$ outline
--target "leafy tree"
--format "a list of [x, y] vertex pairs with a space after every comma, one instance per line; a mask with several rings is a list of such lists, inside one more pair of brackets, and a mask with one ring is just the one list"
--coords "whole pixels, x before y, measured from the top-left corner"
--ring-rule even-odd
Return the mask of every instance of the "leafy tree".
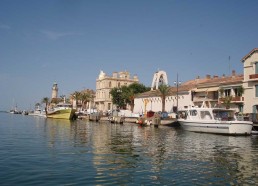
[[[121, 107], [122, 108], [124, 108], [126, 106], [124, 98], [122, 94], [122, 88], [120, 88], [114, 87], [116, 88], [112, 88], [110, 92], [110, 93], [112, 96], [112, 100], [113, 104], [116, 104], [120, 110]], [[125, 92], [125, 87], [124, 90]]]
[[110, 93], [112, 96], [112, 100], [113, 104], [119, 105], [117, 106], [120, 108], [125, 108], [127, 103], [128, 105], [129, 103], [132, 112], [134, 108], [134, 101], [135, 97], [137, 94], [145, 92], [150, 90], [150, 88], [145, 86], [142, 84], [137, 83], [133, 83], [128, 86], [123, 86], [120, 88], [114, 87], [116, 88], [111, 89]]
[[158, 89], [159, 89], [160, 95], [162, 102], [162, 112], [165, 112], [165, 100], [167, 95], [169, 94], [170, 86], [163, 84], [161, 84]]
[[150, 87], [146, 87], [145, 85], [137, 83], [132, 83], [134, 84], [131, 84], [127, 87], [130, 89], [132, 89], [135, 94], [146, 92], [150, 90]]

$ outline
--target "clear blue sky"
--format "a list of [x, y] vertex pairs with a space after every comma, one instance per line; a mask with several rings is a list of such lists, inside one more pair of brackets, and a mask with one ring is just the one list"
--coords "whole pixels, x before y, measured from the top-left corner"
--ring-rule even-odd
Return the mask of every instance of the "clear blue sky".
[[258, 47], [258, 0], [240, 0], [126, 0], [8, 0], [0, 0], [0, 110], [9, 110], [16, 102], [20, 109], [27, 109], [32, 107], [44, 97], [50, 97], [52, 84], [57, 81], [59, 88], [59, 94], [68, 95], [74, 91], [86, 88], [95, 89], [96, 78], [101, 70], [110, 75], [115, 71], [127, 70], [133, 75], [138, 75], [140, 82], [147, 86], [151, 85], [153, 73], [158, 69], [167, 71], [169, 82], [172, 86], [178, 72], [180, 81], [186, 81], [199, 76], [204, 77], [208, 74], [213, 75], [228, 75], [233, 68], [239, 74], [243, 74], [241, 59], [254, 48]]

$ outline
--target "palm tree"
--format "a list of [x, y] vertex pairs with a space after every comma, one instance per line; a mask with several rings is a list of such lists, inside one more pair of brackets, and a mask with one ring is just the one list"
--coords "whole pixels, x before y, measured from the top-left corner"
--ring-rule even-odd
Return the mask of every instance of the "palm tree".
[[81, 93], [81, 94], [80, 98], [82, 102], [82, 106], [85, 110], [87, 108], [85, 108], [88, 102], [91, 101], [91, 96], [88, 92], [85, 92]]
[[169, 85], [161, 84], [158, 89], [159, 89], [160, 95], [159, 96], [161, 97], [162, 103], [162, 112], [165, 112], [165, 101], [166, 97], [169, 93], [170, 87]]
[[81, 95], [81, 93], [77, 91], [76, 91], [71, 95], [72, 97], [76, 102], [76, 109], [77, 111], [78, 100], [80, 99]]
[[228, 108], [229, 110], [230, 106], [232, 100], [232, 96], [226, 96], [224, 99], [223, 103], [225, 106], [227, 110]]
[[241, 86], [237, 88], [237, 91], [240, 97], [241, 96], [243, 95], [245, 90], [242, 85]]
[[145, 85], [137, 83], [134, 83], [129, 85], [125, 96], [126, 96], [126, 101], [130, 106], [132, 113], [134, 109], [134, 100], [137, 94], [149, 91], [150, 89], [150, 87], [146, 87]]
[[42, 100], [42, 103], [45, 103], [45, 110], [47, 116], [47, 111], [49, 100], [49, 98], [48, 97], [44, 97]]
[[61, 95], [60, 97], [64, 103], [65, 101], [66, 103], [66, 96], [65, 95]]
[[131, 111], [133, 112], [134, 108], [134, 99], [136, 94], [134, 93], [133, 89], [129, 89], [127, 93], [127, 96]]
[[224, 87], [223, 89], [222, 87], [218, 90], [220, 94], [220, 97], [223, 97], [225, 89], [224, 91]]

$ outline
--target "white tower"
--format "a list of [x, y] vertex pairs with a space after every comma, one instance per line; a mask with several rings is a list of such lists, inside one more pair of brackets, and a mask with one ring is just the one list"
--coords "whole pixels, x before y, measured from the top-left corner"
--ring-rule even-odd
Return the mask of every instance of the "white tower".
[[58, 97], [58, 87], [56, 81], [53, 85], [52, 90], [52, 97], [50, 98], [55, 99]]
[[155, 90], [158, 89], [159, 85], [163, 84], [168, 85], [168, 81], [167, 76], [165, 71], [158, 71], [155, 73], [154, 74], [152, 83], [151, 90]]

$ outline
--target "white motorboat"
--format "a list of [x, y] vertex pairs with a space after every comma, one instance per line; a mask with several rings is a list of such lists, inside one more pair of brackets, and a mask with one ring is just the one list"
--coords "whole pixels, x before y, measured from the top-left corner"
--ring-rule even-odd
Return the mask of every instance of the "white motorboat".
[[42, 109], [38, 106], [37, 106], [34, 111], [29, 113], [29, 115], [34, 116], [46, 117], [46, 113], [45, 110], [40, 110]]
[[237, 117], [236, 118], [235, 112], [236, 111], [231, 109], [215, 108], [208, 108], [200, 107], [202, 108], [191, 107], [191, 108], [179, 111], [178, 117], [179, 115], [178, 121], [183, 128], [184, 130], [196, 132], [211, 133], [219, 134], [238, 135], [250, 135], [252, 131], [253, 123], [249, 121], [244, 121], [243, 118]]

